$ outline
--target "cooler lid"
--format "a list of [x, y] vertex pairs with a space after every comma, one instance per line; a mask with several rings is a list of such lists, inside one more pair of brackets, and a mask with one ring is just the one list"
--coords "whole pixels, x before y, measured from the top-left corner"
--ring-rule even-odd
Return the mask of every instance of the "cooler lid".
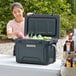
[[59, 38], [60, 26], [60, 16], [58, 15], [38, 15], [32, 14], [34, 15], [26, 16], [25, 17], [25, 23], [24, 32], [25, 36], [27, 34], [33, 33], [34, 34], [39, 34], [52, 37], [57, 38]]

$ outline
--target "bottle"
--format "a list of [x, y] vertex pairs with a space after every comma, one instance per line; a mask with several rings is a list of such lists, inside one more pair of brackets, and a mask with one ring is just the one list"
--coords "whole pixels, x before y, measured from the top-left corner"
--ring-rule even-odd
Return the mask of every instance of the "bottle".
[[33, 33], [30, 33], [29, 36], [31, 40], [33, 37]]
[[72, 67], [72, 60], [73, 60], [71, 55], [70, 50], [67, 55], [66, 62], [66, 67]]
[[34, 39], [38, 39], [36, 34], [31, 38]]
[[72, 35], [73, 37], [72, 33], [69, 33], [68, 36], [68, 40], [67, 40], [70, 47], [70, 51], [73, 52], [74, 52], [74, 41], [72, 39]]
[[64, 45], [63, 48], [63, 58], [64, 62], [67, 56], [67, 54], [70, 50], [70, 42], [67, 40]]
[[73, 57], [73, 61], [72, 66], [74, 68], [76, 68], [76, 50]]
[[63, 48], [63, 59], [62, 60], [64, 65], [65, 65], [67, 56], [69, 51], [71, 54], [72, 55], [74, 51], [74, 41], [72, 39], [72, 34], [70, 32], [68, 35], [68, 39], [66, 40], [64, 45]]
[[72, 39], [72, 34], [70, 34], [72, 33], [68, 34], [68, 38], [65, 43], [63, 49], [64, 47], [63, 51], [65, 51], [70, 52], [68, 51], [73, 52], [74, 52], [74, 41]]

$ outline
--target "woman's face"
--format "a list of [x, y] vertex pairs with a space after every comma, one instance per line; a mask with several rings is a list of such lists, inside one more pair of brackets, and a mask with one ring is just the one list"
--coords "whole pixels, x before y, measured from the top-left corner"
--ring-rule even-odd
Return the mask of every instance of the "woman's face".
[[15, 18], [18, 19], [22, 18], [23, 16], [23, 14], [24, 10], [16, 6], [14, 7], [12, 12]]

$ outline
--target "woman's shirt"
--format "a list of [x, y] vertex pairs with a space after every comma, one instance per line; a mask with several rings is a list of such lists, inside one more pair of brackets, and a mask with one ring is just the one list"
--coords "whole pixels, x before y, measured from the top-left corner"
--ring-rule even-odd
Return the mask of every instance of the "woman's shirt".
[[[10, 20], [7, 25], [7, 32], [10, 31], [13, 33], [20, 32], [22, 32], [24, 35], [24, 19], [23, 21], [18, 23], [18, 22], [15, 21], [15, 19], [11, 20]], [[14, 39], [16, 37], [15, 35]]]

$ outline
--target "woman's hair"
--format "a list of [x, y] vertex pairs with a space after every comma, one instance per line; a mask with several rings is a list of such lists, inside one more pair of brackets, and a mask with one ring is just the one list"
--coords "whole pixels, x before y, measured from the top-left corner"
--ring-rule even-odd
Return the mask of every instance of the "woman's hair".
[[16, 2], [12, 4], [11, 9], [13, 12], [14, 7], [19, 7], [17, 8], [23, 9], [23, 7], [21, 3], [17, 2]]

